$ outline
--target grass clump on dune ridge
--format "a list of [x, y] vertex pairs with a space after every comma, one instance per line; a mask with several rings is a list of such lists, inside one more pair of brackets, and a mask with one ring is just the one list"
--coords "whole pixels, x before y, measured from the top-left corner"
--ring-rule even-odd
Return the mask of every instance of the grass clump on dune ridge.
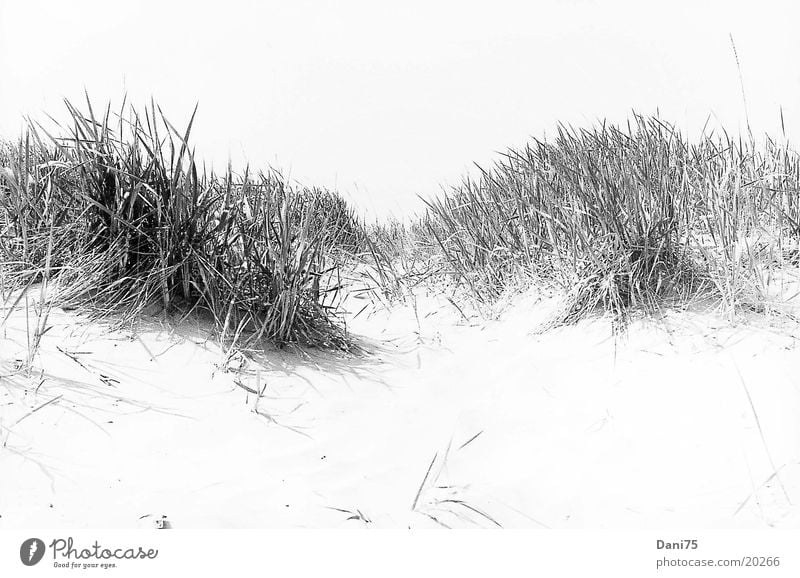
[[689, 143], [676, 128], [657, 118], [637, 116], [625, 129], [604, 124], [591, 130], [573, 130], [561, 126], [554, 141], [536, 140], [522, 150], [512, 150], [490, 171], [483, 171], [478, 179], [469, 179], [442, 197], [428, 202], [428, 227], [455, 275], [480, 301], [494, 300], [515, 276], [522, 273], [553, 281], [569, 292], [569, 302], [561, 321], [571, 321], [601, 307], [619, 319], [638, 306], [648, 308], [701, 293], [714, 295], [730, 308], [763, 300], [767, 289], [751, 247], [743, 253], [741, 247], [756, 237], [771, 250], [771, 258], [787, 254], [782, 249], [797, 238], [800, 215], [798, 200], [800, 173], [797, 153], [768, 141], [761, 149], [753, 143], [704, 135], [698, 143]]
[[351, 343], [335, 317], [326, 282], [337, 263], [331, 261], [334, 248], [358, 242], [358, 228], [349, 209], [333, 192], [293, 188], [277, 173], [235, 175], [230, 168], [223, 176], [199, 170], [189, 140], [194, 114], [185, 131], [176, 130], [153, 103], [142, 117], [130, 106], [113, 116], [109, 108], [98, 118], [88, 101], [86, 114], [67, 102], [70, 125], [61, 129], [65, 136], [53, 136], [33, 127], [17, 147], [6, 147], [2, 161], [6, 167], [0, 213], [3, 279], [10, 285], [50, 278], [53, 296], [61, 305], [88, 306], [97, 313], [117, 313], [131, 318], [150, 306], [210, 312], [221, 335], [253, 341], [268, 340], [278, 344], [301, 343], [347, 349]]
[[385, 301], [401, 300], [418, 285], [441, 281], [466, 287], [478, 303], [490, 304], [531, 278], [560, 287], [569, 297], [558, 321], [571, 322], [599, 309], [622, 321], [633, 310], [654, 308], [700, 296], [714, 297], [731, 314], [740, 308], [769, 308], [772, 272], [796, 259], [800, 219], [800, 157], [786, 145], [705, 135], [691, 143], [675, 127], [656, 117], [635, 116], [625, 128], [606, 124], [582, 131], [560, 127], [554, 140], [538, 140], [508, 153], [492, 168], [426, 203], [425, 213], [408, 223], [393, 220], [367, 225], [336, 192], [290, 185], [278, 172], [237, 174], [230, 168], [221, 176], [198, 168], [189, 140], [194, 115], [183, 132], [175, 129], [152, 102], [142, 117], [131, 107], [97, 117], [88, 100], [85, 114], [68, 102], [69, 124], [54, 137], [33, 126], [23, 141], [0, 149], [4, 173], [0, 177], [0, 288], [4, 292], [42, 280], [62, 305], [89, 306], [97, 313], [119, 312], [129, 318], [152, 306], [210, 313], [222, 337], [349, 348], [351, 344], [337, 316], [336, 301], [347, 288], [340, 269], [344, 263], [367, 287], [349, 291], [380, 290]]

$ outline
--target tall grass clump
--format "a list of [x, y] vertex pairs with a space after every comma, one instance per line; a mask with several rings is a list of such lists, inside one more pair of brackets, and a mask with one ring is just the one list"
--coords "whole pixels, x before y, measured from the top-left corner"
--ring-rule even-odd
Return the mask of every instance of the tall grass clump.
[[611, 312], [618, 320], [637, 307], [649, 308], [700, 293], [713, 292], [730, 308], [758, 297], [764, 283], [758, 283], [755, 262], [741, 259], [741, 246], [756, 234], [775, 245], [798, 235], [798, 154], [769, 140], [765, 146], [705, 134], [697, 143], [688, 142], [675, 127], [655, 117], [636, 116], [625, 128], [604, 124], [591, 129], [576, 130], [560, 126], [553, 141], [537, 140], [520, 150], [511, 150], [492, 169], [428, 203], [428, 227], [455, 276], [481, 301], [493, 301], [518, 275], [532, 275], [555, 282], [570, 294], [562, 321], [570, 321], [598, 308]]
[[100, 314], [117, 313], [129, 318], [152, 306], [210, 313], [222, 337], [347, 348], [350, 342], [338, 320], [326, 284], [336, 266], [333, 249], [357, 242], [358, 228], [351, 223], [352, 213], [334, 192], [292, 187], [276, 172], [236, 175], [230, 167], [222, 176], [199, 168], [189, 142], [194, 113], [185, 130], [177, 130], [153, 102], [141, 116], [133, 107], [124, 107], [115, 115], [108, 107], [97, 117], [88, 99], [85, 113], [66, 101], [69, 119], [53, 136], [40, 126], [32, 126], [20, 145], [4, 156], [6, 183], [0, 203], [4, 279], [18, 279], [42, 270], [48, 239], [52, 244], [50, 268], [58, 288], [53, 297], [63, 305], [82, 306]]

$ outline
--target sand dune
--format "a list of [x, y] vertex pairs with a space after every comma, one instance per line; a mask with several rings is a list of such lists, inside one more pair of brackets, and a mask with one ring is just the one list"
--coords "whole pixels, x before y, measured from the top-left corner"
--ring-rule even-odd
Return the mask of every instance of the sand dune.
[[92, 322], [74, 312], [53, 310], [38, 354], [26, 371], [26, 315], [22, 307], [11, 314], [2, 332], [0, 398], [0, 528], [146, 528], [166, 520], [174, 528], [369, 527], [725, 528], [800, 527], [800, 391], [797, 323], [758, 315], [746, 323], [730, 323], [714, 313], [699, 310], [667, 313], [659, 320], [635, 320], [624, 335], [614, 337], [607, 319], [597, 318], [540, 333], [532, 331], [552, 308], [552, 302], [530, 294], [517, 299], [496, 320], [466, 319], [447, 301], [431, 296], [391, 308], [373, 304], [347, 323], [366, 349], [359, 355], [273, 349], [260, 358], [228, 357], [198, 321], [149, 320], [126, 330]]

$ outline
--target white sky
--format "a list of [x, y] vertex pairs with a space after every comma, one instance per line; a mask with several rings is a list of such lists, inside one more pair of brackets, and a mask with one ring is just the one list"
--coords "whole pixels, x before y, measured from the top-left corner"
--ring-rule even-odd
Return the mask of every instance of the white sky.
[[175, 125], [185, 124], [196, 100], [200, 103], [194, 141], [200, 156], [222, 168], [230, 155], [235, 165], [275, 166], [303, 183], [334, 186], [367, 212], [400, 214], [420, 207], [416, 195], [435, 195], [445, 183], [457, 183], [474, 161], [488, 165], [499, 151], [552, 131], [558, 121], [587, 125], [600, 118], [623, 121], [632, 109], [649, 114], [659, 108], [663, 116], [697, 133], [711, 112], [733, 133], [744, 128], [742, 97], [728, 33], [733, 33], [741, 63], [753, 131], [780, 134], [779, 109], [782, 105], [791, 141], [800, 140], [800, 2], [763, 0], [757, 2], [533, 0], [379, 2], [375, 0], [218, 2], [75, 0], [0, 0], [0, 134], [14, 139], [20, 132], [22, 115], [64, 117], [63, 97], [79, 101], [86, 86], [95, 104], [119, 103], [124, 92], [137, 105], [154, 96]]

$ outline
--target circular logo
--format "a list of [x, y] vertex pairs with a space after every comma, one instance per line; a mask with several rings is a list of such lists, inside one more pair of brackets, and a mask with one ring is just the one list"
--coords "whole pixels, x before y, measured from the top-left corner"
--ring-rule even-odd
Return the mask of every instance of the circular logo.
[[23, 542], [20, 548], [20, 558], [23, 564], [27, 566], [33, 566], [40, 562], [45, 553], [45, 544], [41, 539], [35, 538], [29, 538]]

